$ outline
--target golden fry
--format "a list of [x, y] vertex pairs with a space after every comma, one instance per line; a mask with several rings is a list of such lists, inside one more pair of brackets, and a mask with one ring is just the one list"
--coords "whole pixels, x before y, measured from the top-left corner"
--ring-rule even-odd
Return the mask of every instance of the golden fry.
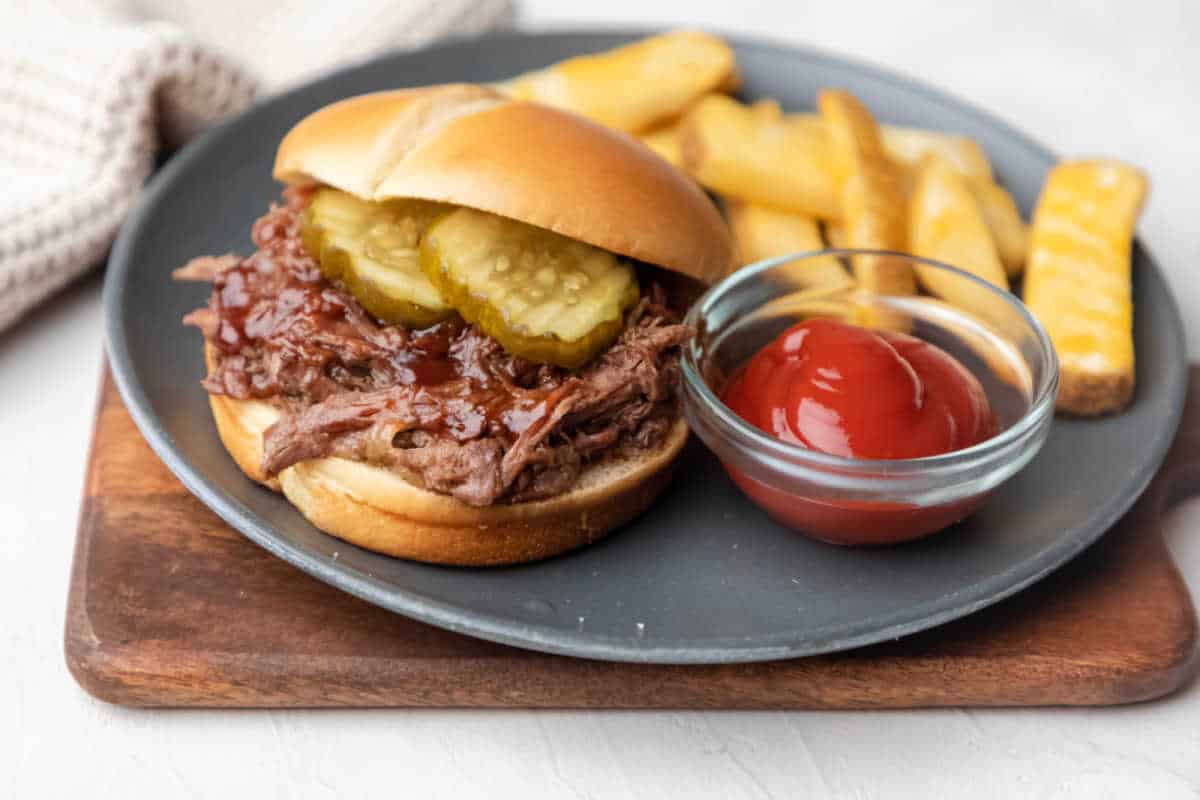
[[[678, 169], [683, 170], [682, 145], [683, 124], [687, 114], [686, 109], [683, 114], [660, 122], [651, 127], [636, 134], [639, 140]], [[777, 117], [781, 115], [778, 104], [772, 100], [764, 100], [756, 103], [750, 107], [758, 114]], [[698, 103], [710, 95], [705, 95]], [[696, 105], [694, 103], [688, 110]]]
[[777, 112], [777, 106], [762, 103], [750, 108], [726, 96], [710, 95], [699, 102], [685, 117], [681, 137], [683, 167], [703, 185], [723, 195], [736, 197], [753, 203], [806, 214], [822, 219], [838, 217], [836, 180], [830, 168], [828, 139], [824, 131], [809, 124], [795, 124]]
[[980, 181], [992, 182], [992, 169], [984, 151], [975, 141], [966, 137], [921, 129], [895, 126], [882, 126], [882, 139], [885, 150], [898, 163], [917, 167], [929, 155], [936, 155], [944, 159], [962, 175]]
[[[840, 219], [848, 246], [853, 248], [901, 251], [908, 247], [901, 171], [885, 153], [877, 123], [861, 103], [847, 92], [826, 90], [818, 95], [818, 107], [829, 134], [832, 160], [843, 180], [840, 192]], [[907, 262], [892, 257], [871, 255], [854, 257], [852, 264], [858, 284], [870, 292], [886, 295], [914, 295], [916, 287], [913, 273]]]
[[[935, 155], [927, 158], [918, 171], [916, 185], [909, 207], [909, 245], [913, 254], [963, 269], [1002, 289], [1008, 289], [1007, 276], [979, 206], [966, 178], [942, 158]], [[985, 288], [967, 280], [929, 266], [917, 265], [915, 269], [920, 283], [933, 294], [985, 321], [1003, 321], [1008, 314], [1006, 304]]]
[[1023, 219], [1011, 194], [1003, 188], [992, 182], [970, 181], [971, 186], [1008, 277], [1014, 279], [1020, 275], [1024, 267], [1029, 238], [1029, 228]]
[[[817, 251], [825, 249], [817, 221], [810, 216], [755, 205], [729, 198], [725, 202], [726, 215], [740, 251], [742, 265], [784, 255]], [[798, 288], [805, 289], [817, 287], [842, 287], [851, 285], [854, 281], [835, 257], [822, 257], [807, 260]]]
[[973, 140], [966, 137], [914, 128], [882, 126], [884, 148], [896, 163], [908, 168], [905, 173], [906, 194], [911, 197], [922, 163], [929, 158], [937, 158], [958, 173], [969, 179], [968, 184], [975, 195], [1008, 277], [1017, 278], [1023, 269], [1028, 240], [1028, 229], [1011, 195], [993, 181], [991, 166], [982, 148]]
[[[992, 168], [982, 147], [972, 139], [963, 136], [924, 129], [881, 124], [880, 129], [884, 150], [899, 165], [917, 168], [926, 156], [935, 154], [945, 159], [963, 175], [973, 179], [989, 182], [993, 180]], [[816, 114], [796, 114], [789, 117], [794, 120], [821, 125], [821, 117]]]
[[534, 101], [574, 112], [613, 128], [631, 133], [643, 131], [660, 122], [678, 116], [705, 93], [732, 90], [738, 82], [734, 53], [724, 41], [707, 33], [684, 30], [654, 36], [606, 52], [569, 59], [546, 68], [518, 76], [496, 86], [517, 99]]
[[1025, 302], [1049, 332], [1060, 361], [1060, 387], [1057, 406], [1062, 411], [1090, 415], [1120, 410], [1131, 400], [1134, 383], [1134, 349], [1132, 335], [1131, 250], [1134, 228], [1148, 190], [1147, 179], [1138, 169], [1114, 160], [1061, 161], [1049, 174], [1034, 214], [1025, 282]]
[[884, 149], [878, 124], [865, 106], [854, 96], [844, 90], [822, 90], [818, 96], [818, 110], [830, 140], [830, 157], [839, 180], [844, 181], [854, 174], [863, 172], [865, 167], [886, 166], [892, 171], [896, 171]]
[[683, 169], [681, 142], [681, 120], [672, 120], [665, 124], [658, 126], [638, 136], [639, 140], [657, 154], [677, 169]]
[[756, 101], [749, 106], [750, 110], [754, 113], [756, 119], [764, 123], [780, 122], [784, 116], [780, 104], [775, 100], [767, 98]]
[[935, 156], [926, 160], [918, 171], [916, 187], [909, 208], [909, 240], [911, 251], [916, 255], [959, 267], [1003, 289], [1008, 289], [1007, 277], [978, 203], [967, 180], [943, 159]]

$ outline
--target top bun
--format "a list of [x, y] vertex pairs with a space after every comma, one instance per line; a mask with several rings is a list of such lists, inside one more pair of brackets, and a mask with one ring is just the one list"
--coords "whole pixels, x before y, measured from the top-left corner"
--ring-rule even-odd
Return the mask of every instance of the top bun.
[[561, 110], [510, 99], [493, 90], [464, 83], [366, 94], [329, 105], [304, 118], [284, 137], [275, 159], [274, 178], [289, 184], [319, 182], [368, 200], [417, 198], [470, 207], [526, 222], [628, 257], [670, 269], [709, 284], [727, 275], [734, 263], [732, 236], [714, 205], [696, 184], [630, 137]]

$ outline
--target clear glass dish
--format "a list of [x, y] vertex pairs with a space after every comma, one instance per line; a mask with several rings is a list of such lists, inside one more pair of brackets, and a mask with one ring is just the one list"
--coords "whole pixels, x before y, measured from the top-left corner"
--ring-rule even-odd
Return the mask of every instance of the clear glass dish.
[[[976, 510], [994, 489], [1027, 464], [1043, 445], [1052, 421], [1059, 367], [1048, 335], [1017, 297], [954, 267], [901, 254], [866, 251], [830, 250], [775, 258], [742, 268], [708, 290], [693, 306], [685, 321], [697, 331], [682, 355], [685, 412], [691, 428], [719, 458], [742, 491], [781, 522], [814, 537], [841, 544], [879, 544], [910, 540], [942, 529]], [[865, 460], [830, 455], [779, 440], [738, 417], [718, 397], [727, 381], [760, 349], [793, 324], [813, 317], [834, 317], [850, 322], [881, 319], [945, 350], [975, 375], [984, 389], [999, 424], [997, 435], [972, 447], [936, 456], [895, 460]], [[918, 268], [944, 291], [971, 302], [970, 312], [930, 296], [887, 296], [848, 286], [813, 286], [816, 274], [828, 275], [829, 259], [838, 259], [848, 270], [854, 256], [877, 255]]]

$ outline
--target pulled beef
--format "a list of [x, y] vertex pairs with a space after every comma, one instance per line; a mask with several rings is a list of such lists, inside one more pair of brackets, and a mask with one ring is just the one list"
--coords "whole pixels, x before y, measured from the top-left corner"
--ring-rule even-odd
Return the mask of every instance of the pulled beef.
[[284, 205], [275, 206], [253, 226], [253, 239], [259, 250], [245, 260], [227, 257], [196, 259], [180, 271], [180, 278], [213, 280], [211, 302], [184, 319], [201, 330], [216, 356], [204, 386], [210, 393], [271, 401], [284, 413], [264, 436], [264, 470], [271, 475], [305, 460], [335, 455], [391, 468], [429, 489], [477, 506], [550, 497], [569, 490], [587, 463], [609, 453], [657, 447], [677, 417], [678, 349], [691, 335], [653, 290], [626, 317], [624, 329], [613, 347], [577, 371], [533, 363], [506, 353], [497, 342], [457, 317], [420, 331], [378, 323], [344, 289], [325, 280], [299, 240], [300, 213], [309, 199], [304, 190], [287, 190]]

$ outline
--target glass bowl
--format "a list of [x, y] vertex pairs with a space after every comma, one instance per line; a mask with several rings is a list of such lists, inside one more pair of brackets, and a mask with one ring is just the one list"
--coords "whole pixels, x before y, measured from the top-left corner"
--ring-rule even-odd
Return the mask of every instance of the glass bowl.
[[[682, 354], [685, 414], [692, 429], [718, 457], [743, 492], [778, 521], [815, 538], [839, 544], [886, 544], [918, 538], [945, 528], [976, 510], [993, 490], [1027, 464], [1043, 445], [1051, 423], [1058, 382], [1058, 363], [1047, 333], [1016, 296], [951, 266], [906, 255], [879, 251], [828, 250], [769, 259], [740, 269], [709, 289], [692, 307], [685, 321], [697, 332]], [[891, 460], [856, 459], [827, 454], [777, 439], [740, 418], [718, 397], [728, 381], [756, 352], [794, 324], [813, 317], [831, 317], [901, 329], [946, 351], [976, 375], [999, 422], [996, 436], [968, 448], [931, 457]], [[874, 256], [883, 267], [917, 269], [922, 285], [937, 287], [940, 296], [955, 298], [956, 306], [928, 295], [886, 297], [857, 287], [851, 282], [829, 284], [839, 265], [849, 274], [854, 259]]]

